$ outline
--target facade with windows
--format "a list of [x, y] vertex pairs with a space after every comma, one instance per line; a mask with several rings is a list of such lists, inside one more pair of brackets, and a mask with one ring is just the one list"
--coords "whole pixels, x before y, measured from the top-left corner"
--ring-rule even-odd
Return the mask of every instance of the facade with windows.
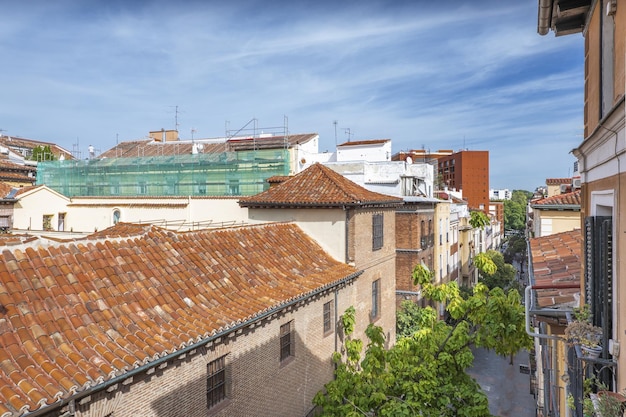
[[[355, 283], [355, 298], [353, 304], [357, 312], [355, 330], [362, 333], [371, 322], [382, 327], [389, 343], [395, 343], [396, 239], [396, 210], [403, 205], [403, 199], [369, 191], [318, 162], [297, 175], [287, 178], [260, 194], [240, 199], [239, 205], [248, 209], [250, 222], [293, 221], [309, 234], [334, 257], [364, 272]], [[342, 314], [345, 310], [339, 307], [335, 314]]]
[[[626, 61], [626, 8], [622, 2], [612, 0], [586, 1], [578, 2], [576, 9], [567, 10], [564, 0], [539, 0], [538, 32], [545, 35], [551, 31], [557, 36], [582, 33], [584, 40], [584, 140], [572, 151], [578, 160], [581, 188], [581, 227], [583, 235], [583, 272], [581, 278], [582, 300], [592, 308], [594, 324], [602, 327], [604, 336], [603, 351], [598, 362], [582, 361], [580, 369], [570, 375], [570, 392], [576, 400], [575, 416], [583, 416], [580, 405], [583, 395], [584, 380], [596, 374], [611, 390], [620, 391], [626, 388], [626, 362], [618, 347], [624, 340], [626, 329], [626, 288], [621, 284], [626, 273], [626, 264], [618, 262], [623, 243], [626, 219], [621, 216], [626, 210], [626, 197], [621, 186], [626, 179], [625, 161], [626, 149], [625, 85]], [[569, 361], [581, 361], [576, 351]]]
[[419, 286], [414, 284], [412, 278], [412, 272], [416, 265], [422, 264], [432, 271], [434, 267], [435, 241], [435, 206], [441, 201], [433, 198], [405, 197], [403, 206], [398, 208], [395, 215], [396, 220], [396, 292], [398, 305], [404, 300], [412, 300], [419, 303], [422, 298]]
[[[5, 329], [0, 335], [3, 351], [1, 372], [0, 413], [14, 417], [32, 413], [39, 416], [75, 415], [85, 417], [188, 416], [305, 416], [313, 409], [312, 398], [333, 376], [332, 355], [342, 346], [337, 326], [339, 314], [360, 299], [358, 282], [363, 272], [332, 257], [292, 222], [179, 233], [153, 226], [121, 224], [84, 238], [50, 243], [28, 236], [13, 238], [11, 248], [2, 252], [0, 319]], [[370, 283], [363, 297], [369, 306], [372, 296]], [[382, 303], [373, 307], [382, 314], [389, 309]], [[28, 282], [17, 283], [27, 274]]]

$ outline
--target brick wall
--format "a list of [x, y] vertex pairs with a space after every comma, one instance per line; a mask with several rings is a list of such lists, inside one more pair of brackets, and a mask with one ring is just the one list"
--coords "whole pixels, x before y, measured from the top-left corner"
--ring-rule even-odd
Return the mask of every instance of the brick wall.
[[[331, 291], [283, 311], [244, 330], [209, 343], [184, 356], [174, 358], [161, 367], [116, 385], [108, 392], [103, 392], [85, 399], [77, 410], [77, 417], [104, 417], [111, 413], [116, 417], [217, 416], [263, 416], [282, 417], [305, 416], [312, 408], [312, 397], [332, 379], [334, 369], [331, 358], [335, 348], [337, 334], [334, 330], [325, 336], [323, 329], [323, 305], [330, 300], [333, 311], [332, 318], [335, 323], [335, 292]], [[207, 363], [226, 354], [226, 370], [230, 382], [227, 392], [228, 398], [210, 410], [206, 406], [206, 391]], [[359, 279], [337, 290], [337, 317], [358, 299], [356, 290], [368, 284], [361, 283]], [[294, 356], [280, 363], [280, 325], [293, 320], [294, 344]], [[342, 344], [337, 340], [338, 348]]]

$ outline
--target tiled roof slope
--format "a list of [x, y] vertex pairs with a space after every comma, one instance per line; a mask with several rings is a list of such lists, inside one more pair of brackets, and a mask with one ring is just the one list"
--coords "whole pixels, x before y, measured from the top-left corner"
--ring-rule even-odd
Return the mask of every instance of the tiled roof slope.
[[266, 207], [270, 206], [295, 207], [330, 207], [401, 204], [403, 199], [370, 191], [348, 179], [329, 168], [319, 163], [315, 163], [308, 168], [283, 182], [275, 185], [265, 191], [253, 196], [242, 198], [239, 203], [242, 207]]
[[[580, 292], [582, 237], [580, 228], [572, 231], [564, 232], [542, 237], [530, 239], [530, 247], [532, 255], [532, 263], [535, 280], [534, 285], [538, 287], [537, 294], [538, 306], [547, 307], [576, 303]], [[570, 286], [575, 288], [565, 288]]]
[[532, 207], [541, 206], [553, 206], [557, 205], [562, 206], [581, 206], [581, 190], [576, 190], [576, 191], [544, 198], [532, 202]]
[[195, 145], [203, 145], [195, 148], [198, 153], [216, 153], [239, 150], [250, 150], [264, 148], [282, 148], [286, 145], [292, 147], [299, 143], [305, 143], [319, 135], [313, 133], [308, 134], [297, 134], [286, 136], [251, 137], [241, 138], [236, 137], [228, 140], [220, 141], [204, 139], [198, 139], [194, 141], [175, 141], [165, 142], [155, 141], [151, 139], [123, 142], [97, 156], [100, 158], [116, 158], [162, 156], [191, 154]]
[[[15, 416], [34, 411], [119, 376], [123, 377], [142, 365], [152, 363], [167, 355], [200, 342], [288, 303], [358, 275], [357, 270], [332, 258], [294, 224], [281, 223], [247, 227], [178, 233], [158, 228], [123, 224], [83, 240], [49, 245], [23, 245], [21, 249], [3, 250], [0, 259], [0, 416]], [[118, 238], [97, 239], [104, 235]]]
[[552, 185], [571, 184], [572, 182], [572, 178], [549, 178], [547, 179], [546, 180], [546, 185]]

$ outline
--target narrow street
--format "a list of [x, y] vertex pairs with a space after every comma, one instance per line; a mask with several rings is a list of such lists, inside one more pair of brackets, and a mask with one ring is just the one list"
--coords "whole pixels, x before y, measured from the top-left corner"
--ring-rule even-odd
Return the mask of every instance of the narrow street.
[[535, 397], [530, 392], [530, 376], [520, 372], [520, 365], [528, 365], [528, 355], [526, 351], [520, 352], [514, 359], [512, 366], [508, 358], [500, 357], [493, 352], [482, 349], [474, 350], [475, 357], [474, 366], [469, 372], [480, 384], [488, 398], [491, 412], [494, 416], [503, 417], [536, 417]]

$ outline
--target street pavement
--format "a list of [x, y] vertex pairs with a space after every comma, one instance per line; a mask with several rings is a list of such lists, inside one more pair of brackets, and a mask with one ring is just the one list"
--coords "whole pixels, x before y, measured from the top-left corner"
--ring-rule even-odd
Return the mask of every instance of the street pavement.
[[484, 349], [477, 349], [473, 352], [475, 356], [474, 365], [468, 372], [478, 381], [489, 400], [490, 411], [494, 416], [503, 417], [536, 417], [536, 401], [530, 390], [530, 376], [520, 372], [520, 365], [529, 365], [529, 352], [523, 351], [514, 357], [513, 365], [510, 364], [510, 358], [504, 358], [499, 356], [492, 351], [488, 351]]

